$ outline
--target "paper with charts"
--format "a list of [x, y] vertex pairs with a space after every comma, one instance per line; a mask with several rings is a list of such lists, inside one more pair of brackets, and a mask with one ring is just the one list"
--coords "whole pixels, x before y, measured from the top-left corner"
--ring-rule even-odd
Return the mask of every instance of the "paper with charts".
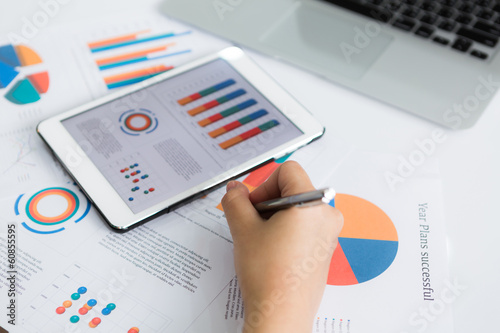
[[[15, 227], [18, 244], [16, 255], [16, 328], [9, 325], [7, 316], [1, 316], [0, 326], [14, 332], [239, 332], [244, 311], [234, 273], [231, 237], [220, 204], [222, 190], [122, 235], [107, 229], [88, 200], [57, 163], [35, 133], [35, 125], [44, 118], [170, 69], [190, 60], [224, 48], [228, 43], [152, 12], [140, 12], [133, 15], [117, 15], [103, 20], [44, 30], [38, 37], [22, 42], [14, 42], [0, 35], [0, 111], [4, 117], [0, 129], [2, 162], [0, 166], [0, 239], [1, 277], [0, 304], [8, 304], [8, 279], [7, 224]], [[324, 138], [293, 154], [257, 170], [241, 179], [251, 189], [257, 188], [285, 159], [296, 159], [306, 167], [316, 186], [331, 185], [339, 192], [333, 204], [345, 214], [346, 222], [333, 259], [324, 297], [312, 332], [450, 332], [450, 307], [440, 296], [453, 289], [453, 281], [448, 281], [443, 215], [438, 172], [431, 166], [408, 179], [392, 193], [383, 178], [383, 172], [396, 166], [394, 156], [360, 153], [326, 134]], [[159, 191], [150, 172], [131, 156], [129, 160], [114, 165], [119, 176], [132, 182], [136, 178], [141, 185], [129, 184], [127, 197], [148, 196]], [[204, 131], [223, 117], [229, 126], [216, 126], [209, 131], [214, 140], [266, 116], [259, 109], [244, 115], [239, 112], [251, 106], [238, 104], [236, 108], [206, 120], [202, 115], [199, 120]], [[126, 105], [122, 109], [123, 135], [153, 133], [158, 122], [149, 109], [126, 113], [137, 105]], [[187, 108], [193, 100], [231, 86], [230, 77], [204, 87], [200, 85], [186, 90], [182, 104]], [[228, 148], [238, 146], [235, 142], [270, 129], [269, 125], [254, 130], [226, 144]]]

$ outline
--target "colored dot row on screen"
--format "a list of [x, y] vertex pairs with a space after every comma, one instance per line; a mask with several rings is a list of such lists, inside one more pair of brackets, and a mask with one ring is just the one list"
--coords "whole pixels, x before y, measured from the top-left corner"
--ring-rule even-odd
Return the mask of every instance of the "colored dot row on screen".
[[243, 133], [223, 142], [218, 145], [223, 149], [227, 149], [235, 145], [251, 138], [252, 137], [264, 132], [280, 124], [277, 120], [271, 120], [261, 125]]
[[177, 101], [179, 105], [185, 105], [189, 103], [216, 92], [223, 89], [236, 83], [234, 80], [230, 79], [225, 81], [224, 81], [206, 89], [200, 91], [194, 94], [188, 96]]
[[120, 170], [121, 173], [124, 173], [130, 170], [130, 169], [134, 169], [134, 168], [139, 166], [139, 164], [137, 163], [133, 164], [132, 164], [128, 167], [126, 167]]
[[227, 102], [240, 96], [246, 94], [246, 91], [242, 89], [239, 89], [226, 95], [199, 106], [187, 111], [189, 115], [194, 116], [198, 114], [213, 108]]
[[198, 124], [203, 127], [204, 127], [218, 121], [222, 119], [230, 116], [245, 109], [254, 105], [257, 104], [256, 100], [252, 99], [251, 99], [244, 102], [229, 108], [225, 110], [215, 114], [207, 118], [198, 121]]
[[129, 329], [127, 333], [138, 333], [140, 332], [139, 328], [135, 327], [133, 327]]
[[[143, 194], [149, 194], [150, 192], [154, 192], [155, 190], [155, 188], [149, 188], [148, 190], [144, 190]], [[132, 189], [132, 192], [135, 192], [139, 190], [140, 188], [138, 187], [136, 187]], [[129, 197], [128, 201], [134, 201], [134, 198], [133, 197]]]
[[212, 138], [215, 138], [219, 136], [242, 126], [252, 121], [264, 116], [268, 114], [267, 110], [261, 110], [257, 111], [249, 115], [227, 124], [208, 133]]

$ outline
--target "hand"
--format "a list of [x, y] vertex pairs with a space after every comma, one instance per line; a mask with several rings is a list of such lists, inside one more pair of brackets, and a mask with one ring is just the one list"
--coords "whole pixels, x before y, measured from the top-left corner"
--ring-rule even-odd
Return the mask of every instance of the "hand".
[[250, 194], [244, 185], [235, 181], [228, 183], [227, 192], [222, 201], [223, 206], [234, 242], [234, 257], [236, 270], [245, 308], [245, 321], [244, 332], [311, 332], [314, 318], [320, 303], [326, 283], [331, 257], [336, 246], [338, 236], [343, 224], [343, 218], [339, 211], [326, 204], [302, 208], [294, 207], [274, 213], [269, 219], [262, 218], [252, 204], [268, 200], [314, 190], [309, 177], [298, 163], [291, 161], [282, 164], [270, 177], [267, 181]]

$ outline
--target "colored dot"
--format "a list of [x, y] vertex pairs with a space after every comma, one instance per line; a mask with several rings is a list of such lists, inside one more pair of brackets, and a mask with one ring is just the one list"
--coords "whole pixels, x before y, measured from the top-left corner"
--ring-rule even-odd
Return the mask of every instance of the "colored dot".
[[139, 170], [137, 170], [136, 173], [139, 174], [142, 172]]
[[77, 288], [79, 289], [77, 290], [79, 294], [85, 294], [87, 292], [87, 288], [83, 287], [79, 287], [81, 288]]
[[134, 178], [133, 183], [135, 183], [139, 182], [139, 179], [135, 179]]
[[132, 188], [131, 191], [134, 192], [136, 191], [136, 188]]
[[125, 169], [120, 170], [121, 173], [124, 173], [125, 171]]
[[115, 309], [116, 307], [117, 306], [113, 303], [109, 303], [106, 307], [107, 308], [111, 310], [111, 311]]
[[130, 165], [130, 168], [134, 168], [136, 166], [134, 165]]
[[135, 199], [131, 197], [127, 200], [132, 201]]
[[92, 307], [96, 305], [97, 303], [98, 302], [94, 299], [90, 299], [87, 303], [87, 305], [91, 306]]
[[84, 315], [88, 313], [88, 309], [85, 307], [83, 307], [78, 310], [79, 314]]
[[91, 328], [95, 328], [98, 326], [96, 325], [91, 322], [89, 322], [89, 327]]
[[74, 300], [78, 300], [80, 298], [80, 294], [78, 293], [73, 293], [71, 296], [72, 299]]
[[135, 189], [138, 190], [141, 188], [138, 186], [136, 186]]
[[146, 178], [148, 178], [150, 176], [147, 174], [143, 176]]
[[72, 306], [72, 302], [68, 300], [67, 300], [63, 302], [63, 306], [66, 308], [68, 308]]
[[106, 307], [107, 308], [105, 308], [101, 311], [103, 315], [107, 316], [108, 315], [112, 312], [111, 311], [110, 309]]
[[77, 323], [79, 320], [80, 319], [79, 316], [78, 316], [75, 315], [71, 317], [70, 320], [71, 323]]
[[129, 175], [125, 175], [125, 178], [128, 179], [131, 177]]
[[141, 176], [141, 179], [145, 179], [146, 177], [145, 176]]
[[150, 188], [149, 191], [151, 192], [155, 191], [155, 188]]
[[127, 171], [130, 169], [128, 168], [123, 169], [126, 171]]
[[135, 327], [131, 327], [133, 328], [129, 329], [128, 333], [139, 333], [139, 328]]
[[145, 189], [144, 194], [148, 194], [149, 192], [150, 191], [146, 190]]
[[136, 167], [140, 165], [137, 163], [135, 163], [134, 166], [136, 166]]
[[56, 313], [59, 314], [63, 314], [65, 311], [65, 307], [61, 306], [62, 307], [59, 307], [56, 309]]
[[138, 172], [133, 172], [132, 171], [131, 176], [135, 176], [137, 173]]
[[101, 319], [98, 317], [94, 317], [96, 318], [93, 318], [91, 322], [95, 325], [97, 326], [98, 325], [101, 323]]
[[91, 310], [92, 308], [92, 306], [87, 305], [89, 304], [85, 304], [82, 306], [88, 310]]

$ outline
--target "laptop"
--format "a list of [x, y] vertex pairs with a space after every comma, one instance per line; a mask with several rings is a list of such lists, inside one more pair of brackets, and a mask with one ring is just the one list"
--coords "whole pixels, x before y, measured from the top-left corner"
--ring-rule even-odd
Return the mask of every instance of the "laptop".
[[500, 86], [500, 0], [441, 0], [437, 1], [417, 0], [214, 0], [165, 0], [162, 5], [162, 11], [169, 16], [228, 39], [236, 43], [284, 60], [345, 86], [414, 114], [450, 128], [463, 129], [474, 126]]

